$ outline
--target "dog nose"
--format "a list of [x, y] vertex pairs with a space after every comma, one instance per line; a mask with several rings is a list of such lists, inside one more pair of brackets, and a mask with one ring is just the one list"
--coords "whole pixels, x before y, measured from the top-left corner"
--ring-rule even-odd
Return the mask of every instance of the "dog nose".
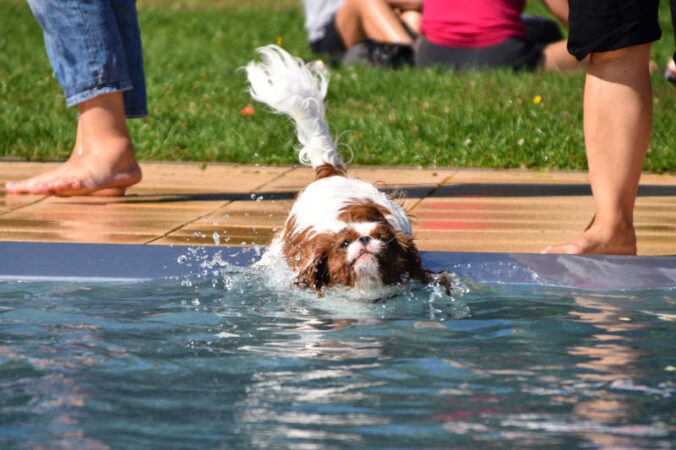
[[366, 245], [370, 242], [371, 238], [370, 236], [362, 236], [358, 239], [361, 244]]

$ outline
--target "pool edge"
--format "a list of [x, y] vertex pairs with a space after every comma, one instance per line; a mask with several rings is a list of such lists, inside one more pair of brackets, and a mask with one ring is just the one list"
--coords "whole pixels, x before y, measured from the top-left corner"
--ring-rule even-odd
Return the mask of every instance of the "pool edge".
[[[23, 242], [0, 241], [0, 281], [58, 281], [127, 282], [186, 276], [201, 271], [200, 262], [211, 260], [219, 251], [222, 259], [233, 265], [244, 266], [256, 261], [264, 250], [247, 247], [182, 246]], [[676, 289], [676, 256], [606, 256], [550, 255], [514, 253], [421, 252], [424, 267], [435, 271], [449, 270], [480, 283], [518, 284], [599, 290]]]

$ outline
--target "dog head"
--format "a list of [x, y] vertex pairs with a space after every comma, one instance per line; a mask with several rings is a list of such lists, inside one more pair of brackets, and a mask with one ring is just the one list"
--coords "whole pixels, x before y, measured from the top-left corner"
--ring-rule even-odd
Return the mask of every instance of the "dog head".
[[395, 229], [386, 218], [388, 212], [383, 206], [370, 202], [355, 202], [344, 207], [339, 216], [340, 226], [338, 231], [314, 233], [312, 229], [297, 231], [291, 217], [287, 228], [295, 231], [286, 234], [285, 253], [292, 267], [298, 274], [296, 283], [321, 292], [324, 288], [342, 286], [367, 291], [398, 284], [409, 279], [426, 280], [428, 275], [422, 268], [418, 252], [410, 236], [406, 233]]

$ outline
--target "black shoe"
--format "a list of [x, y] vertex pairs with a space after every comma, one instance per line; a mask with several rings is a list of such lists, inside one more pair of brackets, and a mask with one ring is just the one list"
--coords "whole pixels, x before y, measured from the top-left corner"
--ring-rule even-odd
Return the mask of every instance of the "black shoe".
[[398, 68], [404, 65], [414, 65], [414, 54], [412, 46], [403, 44], [377, 42], [372, 40], [364, 41], [367, 48], [370, 64], [377, 67], [390, 68]]

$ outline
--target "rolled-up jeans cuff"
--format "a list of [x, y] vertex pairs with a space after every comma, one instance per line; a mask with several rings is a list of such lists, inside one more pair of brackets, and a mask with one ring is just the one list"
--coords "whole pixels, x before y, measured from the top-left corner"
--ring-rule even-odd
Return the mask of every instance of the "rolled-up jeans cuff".
[[121, 91], [121, 92], [133, 89], [132, 81], [125, 81], [121, 82], [108, 83], [81, 91], [66, 98], [66, 103], [69, 108], [78, 104], [96, 97], [100, 95]]
[[123, 90], [125, 113], [129, 118], [147, 115], [147, 104], [141, 42], [135, 0], [28, 0], [34, 14], [43, 30], [47, 52], [56, 77], [64, 92], [68, 106], [75, 105], [100, 95]]
[[[74, 106], [83, 102], [94, 98], [101, 95], [116, 92], [123, 92], [133, 90], [133, 86], [131, 81], [124, 81], [118, 82], [104, 84], [81, 91], [66, 98], [66, 102], [68, 107]], [[125, 101], [125, 114], [127, 118], [139, 118], [148, 116], [147, 106], [134, 106], [128, 107]]]

